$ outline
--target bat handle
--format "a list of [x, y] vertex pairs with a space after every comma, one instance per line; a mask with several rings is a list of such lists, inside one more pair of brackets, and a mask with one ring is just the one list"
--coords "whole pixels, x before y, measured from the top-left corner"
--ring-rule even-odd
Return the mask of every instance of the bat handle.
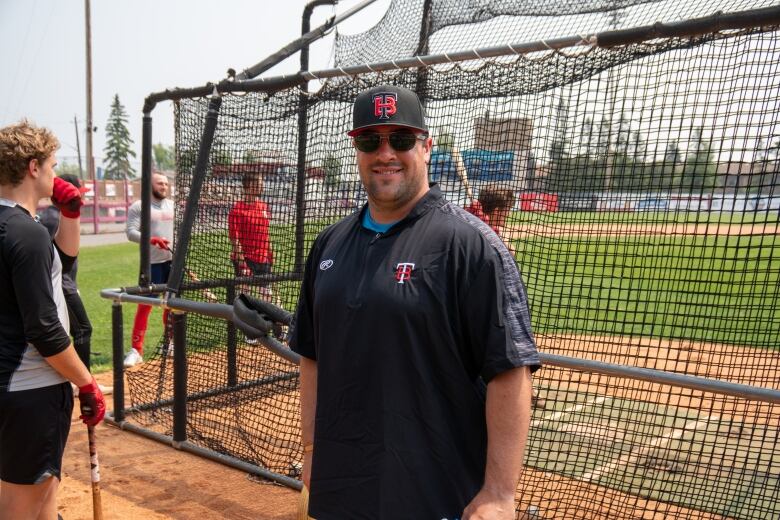
[[100, 474], [98, 456], [96, 445], [95, 427], [88, 424], [88, 438], [90, 458], [91, 480], [93, 504], [93, 520], [103, 520], [101, 495], [100, 488]]

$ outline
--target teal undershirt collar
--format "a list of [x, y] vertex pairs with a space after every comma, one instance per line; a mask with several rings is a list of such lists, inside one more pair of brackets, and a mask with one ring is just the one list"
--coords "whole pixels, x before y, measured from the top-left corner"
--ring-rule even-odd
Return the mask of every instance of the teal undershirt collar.
[[367, 229], [374, 232], [383, 233], [387, 232], [396, 222], [386, 224], [382, 224], [378, 223], [372, 218], [370, 214], [370, 210], [366, 207], [362, 220], [362, 226]]

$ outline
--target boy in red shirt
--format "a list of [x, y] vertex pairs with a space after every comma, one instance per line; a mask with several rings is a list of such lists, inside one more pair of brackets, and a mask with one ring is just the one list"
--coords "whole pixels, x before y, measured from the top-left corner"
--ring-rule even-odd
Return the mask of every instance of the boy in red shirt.
[[[267, 204], [260, 199], [263, 189], [263, 176], [258, 173], [248, 173], [243, 176], [242, 182], [244, 197], [231, 208], [228, 218], [229, 235], [232, 245], [231, 259], [233, 263], [237, 277], [270, 274], [272, 269], [273, 261], [273, 253], [269, 236], [269, 226], [271, 215]], [[271, 296], [270, 284], [264, 281], [260, 286], [260, 291], [263, 298], [269, 300]]]

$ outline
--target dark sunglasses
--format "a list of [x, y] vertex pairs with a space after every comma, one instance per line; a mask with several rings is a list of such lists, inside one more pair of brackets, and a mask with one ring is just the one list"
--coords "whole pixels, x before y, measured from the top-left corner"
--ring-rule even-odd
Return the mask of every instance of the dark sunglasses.
[[379, 149], [383, 138], [387, 140], [392, 149], [401, 152], [408, 151], [414, 148], [417, 141], [424, 141], [428, 138], [426, 134], [417, 134], [407, 131], [401, 131], [397, 132], [385, 133], [367, 132], [359, 134], [353, 137], [353, 141], [355, 148], [364, 153], [372, 153]]

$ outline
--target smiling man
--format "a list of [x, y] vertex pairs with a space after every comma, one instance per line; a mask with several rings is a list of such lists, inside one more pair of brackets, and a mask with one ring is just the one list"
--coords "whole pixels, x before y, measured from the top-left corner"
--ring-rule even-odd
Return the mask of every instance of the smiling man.
[[384, 85], [360, 93], [354, 103], [352, 137], [360, 177], [369, 197], [362, 210], [323, 231], [315, 242], [308, 258], [290, 347], [301, 355], [301, 396], [304, 457], [303, 479], [310, 491], [309, 515], [317, 519], [514, 519], [514, 497], [521, 469], [530, 413], [531, 372], [541, 365], [532, 334], [525, 290], [515, 262], [498, 237], [483, 222], [443, 198], [438, 186], [429, 187], [427, 174], [432, 145], [419, 98], [406, 88]]

